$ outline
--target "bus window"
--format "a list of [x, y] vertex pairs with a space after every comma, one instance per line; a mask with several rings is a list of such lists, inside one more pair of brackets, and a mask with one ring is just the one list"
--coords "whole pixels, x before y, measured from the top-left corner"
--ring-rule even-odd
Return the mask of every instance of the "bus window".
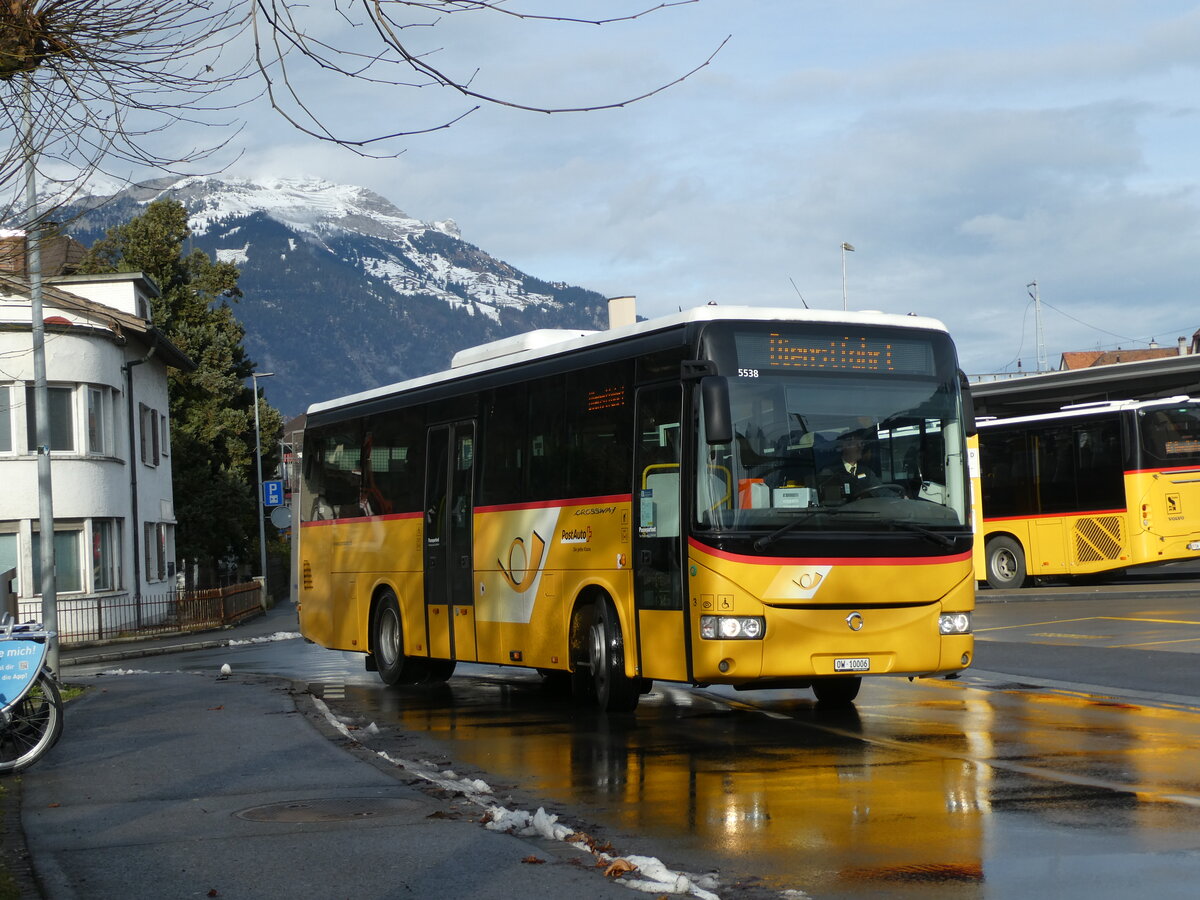
[[566, 387], [566, 480], [563, 496], [572, 497], [602, 496], [628, 493], [631, 476], [631, 400], [627, 385], [630, 366], [622, 362], [568, 375]]
[[539, 500], [559, 499], [563, 497], [563, 476], [566, 466], [564, 447], [564, 399], [563, 378], [537, 380], [529, 385], [527, 421], [528, 425], [528, 499]]
[[359, 508], [361, 469], [361, 431], [358, 421], [340, 424], [336, 429], [324, 430], [309, 435], [306, 441], [305, 456], [305, 493], [312, 501], [302, 513], [309, 520], [355, 517], [363, 514]]
[[1194, 406], [1139, 410], [1139, 421], [1144, 467], [1175, 467], [1200, 465], [1200, 411]]
[[527, 432], [527, 394], [524, 383], [491, 391], [484, 405], [484, 447], [481, 461], [482, 471], [479, 502], [483, 505], [500, 505], [525, 499], [524, 482], [527, 460], [526, 438]]
[[366, 421], [364, 439], [364, 501], [375, 515], [420, 510], [422, 502], [425, 436], [424, 419], [421, 409], [408, 409], [371, 417]]

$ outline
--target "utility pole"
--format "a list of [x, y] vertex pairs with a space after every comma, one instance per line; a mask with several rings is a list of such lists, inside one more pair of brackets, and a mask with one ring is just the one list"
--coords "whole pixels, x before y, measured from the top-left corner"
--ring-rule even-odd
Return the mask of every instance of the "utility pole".
[[262, 458], [259, 410], [259, 396], [257, 382], [258, 378], [272, 377], [274, 372], [265, 373], [251, 373], [254, 397], [255, 445], [255, 455], [257, 467], [257, 483], [258, 489], [257, 512], [260, 548], [260, 571], [262, 579], [262, 601], [263, 609], [267, 608], [268, 603], [267, 584], [267, 553], [265, 539], [265, 523], [264, 519], [265, 509], [263, 491]]
[[1037, 348], [1037, 373], [1049, 370], [1042, 320], [1042, 311], [1040, 297], [1036, 280], [1026, 285], [1030, 297], [1034, 300], [1035, 308], [1035, 325]]
[[855, 252], [854, 246], [846, 242], [841, 242], [842, 281], [843, 307], [844, 312], [848, 308], [847, 293], [846, 268], [846, 251]]
[[26, 234], [26, 260], [30, 291], [34, 385], [35, 431], [39, 508], [39, 555], [41, 572], [42, 622], [44, 629], [56, 635], [47, 642], [46, 664], [56, 675], [59, 668], [59, 642], [57, 638], [57, 604], [50, 448], [51, 443], [47, 385], [40, 243], [41, 230], [37, 210], [35, 154], [32, 108], [32, 91], [33, 71], [25, 73], [25, 103], [23, 113], [26, 138], [24, 161], [26, 214], [32, 224]]

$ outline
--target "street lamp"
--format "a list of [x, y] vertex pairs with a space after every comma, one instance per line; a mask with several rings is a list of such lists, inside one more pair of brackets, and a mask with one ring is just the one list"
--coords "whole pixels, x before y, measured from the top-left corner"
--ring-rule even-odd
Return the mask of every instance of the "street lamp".
[[841, 247], [843, 302], [843, 310], [847, 310], [846, 264], [846, 251], [854, 252], [854, 246], [846, 242], [842, 242]]
[[267, 602], [267, 557], [265, 539], [264, 507], [259, 407], [259, 396], [257, 384], [257, 378], [271, 377], [276, 373], [252, 373], [254, 400], [255, 438], [256, 438], [255, 451], [257, 470], [258, 504], [258, 525], [260, 545], [260, 570], [262, 581], [262, 603], [265, 609]]

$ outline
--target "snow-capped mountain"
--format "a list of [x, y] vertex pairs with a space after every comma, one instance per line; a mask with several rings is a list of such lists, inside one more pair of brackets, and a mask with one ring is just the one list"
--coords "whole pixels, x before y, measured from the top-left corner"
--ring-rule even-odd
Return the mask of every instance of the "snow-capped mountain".
[[536, 280], [463, 240], [453, 220], [429, 223], [410, 217], [386, 199], [367, 189], [300, 177], [256, 182], [227, 178], [186, 178], [151, 181], [104, 199], [92, 198], [82, 204], [90, 210], [74, 220], [69, 233], [88, 246], [112, 226], [128, 221], [152, 201], [168, 196], [187, 208], [195, 247], [240, 267], [243, 298], [233, 309], [247, 330], [246, 346], [261, 371], [275, 372], [277, 377], [259, 383], [285, 415], [299, 414], [309, 403], [445, 368], [456, 350], [535, 328], [600, 328], [606, 320], [604, 297], [592, 291]]

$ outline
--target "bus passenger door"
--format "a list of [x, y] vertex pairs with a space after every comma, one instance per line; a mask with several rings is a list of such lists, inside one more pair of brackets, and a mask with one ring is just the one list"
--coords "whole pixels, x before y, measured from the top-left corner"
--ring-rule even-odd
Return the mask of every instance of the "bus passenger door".
[[438, 658], [476, 660], [473, 578], [473, 513], [474, 423], [468, 421], [431, 428], [428, 434], [424, 544], [425, 613], [430, 655]]
[[681, 428], [682, 388], [678, 385], [640, 389], [637, 394], [634, 466], [634, 515], [633, 564], [638, 626], [638, 653], [640, 673], [645, 678], [688, 681], [687, 612], [681, 579], [683, 554], [681, 451]]

